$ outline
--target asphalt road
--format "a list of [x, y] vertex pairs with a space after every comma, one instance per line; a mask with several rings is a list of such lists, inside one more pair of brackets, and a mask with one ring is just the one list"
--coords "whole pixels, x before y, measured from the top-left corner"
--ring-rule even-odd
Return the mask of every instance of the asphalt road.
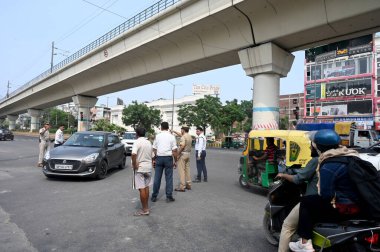
[[[210, 181], [206, 183], [193, 184], [193, 190], [185, 192], [174, 192], [175, 202], [166, 204], [163, 187], [165, 184], [163, 180], [158, 201], [150, 204], [151, 216], [134, 217], [133, 212], [140, 207], [138, 192], [131, 189], [131, 179], [130, 158], [127, 159], [128, 168], [112, 171], [106, 179], [100, 181], [83, 179], [47, 179], [36, 166], [38, 153], [38, 138], [23, 136], [16, 136], [14, 141], [0, 141], [0, 251], [139, 251], [275, 251], [277, 250], [266, 242], [262, 229], [262, 219], [266, 198], [264, 192], [243, 190], [238, 183], [237, 165], [240, 152], [232, 150], [208, 149], [206, 160]], [[195, 160], [192, 156], [191, 165], [192, 173], [195, 174]], [[174, 183], [178, 184], [178, 176], [175, 170]]]

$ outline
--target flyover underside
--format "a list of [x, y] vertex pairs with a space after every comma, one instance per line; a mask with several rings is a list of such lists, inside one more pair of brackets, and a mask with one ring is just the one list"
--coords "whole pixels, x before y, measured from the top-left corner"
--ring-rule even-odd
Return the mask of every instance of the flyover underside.
[[29, 108], [41, 109], [72, 101], [71, 97], [75, 95], [97, 96], [140, 86], [160, 81], [241, 63], [236, 52], [245, 48], [271, 42], [288, 51], [292, 51], [356, 36], [380, 31], [380, 2], [371, 0], [360, 1], [352, 0], [347, 1], [341, 0], [312, 1], [292, 0], [275, 0], [270, 2], [258, 0], [232, 1], [222, 0], [205, 0], [195, 1], [189, 0], [183, 8], [179, 7], [133, 30], [58, 72], [43, 81], [0, 104], [0, 116], [25, 112]]

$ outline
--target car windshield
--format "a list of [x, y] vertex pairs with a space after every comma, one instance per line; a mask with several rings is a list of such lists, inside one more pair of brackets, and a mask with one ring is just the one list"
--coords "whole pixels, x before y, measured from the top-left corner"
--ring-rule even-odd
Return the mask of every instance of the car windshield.
[[104, 143], [104, 135], [95, 134], [87, 133], [76, 133], [68, 139], [64, 144], [66, 146], [71, 146], [90, 147], [102, 147]]
[[134, 132], [128, 132], [124, 134], [123, 139], [135, 139], [136, 137], [136, 133]]

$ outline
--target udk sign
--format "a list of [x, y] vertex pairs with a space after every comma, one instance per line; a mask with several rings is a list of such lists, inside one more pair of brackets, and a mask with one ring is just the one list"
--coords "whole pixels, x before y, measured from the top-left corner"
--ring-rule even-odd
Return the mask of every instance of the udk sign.
[[326, 93], [326, 97], [330, 97], [347, 96], [362, 96], [366, 95], [366, 92], [367, 88], [348, 88], [341, 90], [342, 89], [327, 90]]

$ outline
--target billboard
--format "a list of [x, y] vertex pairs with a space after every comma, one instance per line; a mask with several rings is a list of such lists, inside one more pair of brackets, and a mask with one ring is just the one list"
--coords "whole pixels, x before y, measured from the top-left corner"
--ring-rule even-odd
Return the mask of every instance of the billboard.
[[194, 95], [198, 94], [211, 95], [219, 95], [220, 93], [220, 86], [218, 85], [201, 85], [193, 84], [192, 91]]

